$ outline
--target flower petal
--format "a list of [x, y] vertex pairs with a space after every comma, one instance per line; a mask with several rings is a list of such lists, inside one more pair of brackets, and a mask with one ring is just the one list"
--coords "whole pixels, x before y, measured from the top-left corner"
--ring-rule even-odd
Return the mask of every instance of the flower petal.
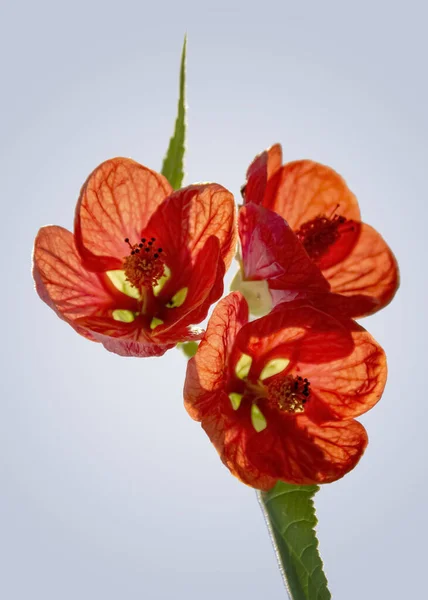
[[[216, 449], [222, 461], [232, 474], [244, 483], [257, 489], [266, 490], [271, 489], [279, 479], [270, 474], [270, 470], [260, 469], [255, 465], [248, 454], [248, 442], [254, 437], [256, 442], [265, 439], [264, 432], [257, 432], [250, 421], [243, 423], [236, 412], [232, 412], [227, 406], [227, 394], [217, 394], [218, 406], [224, 408], [216, 413], [211, 413], [202, 420], [202, 426]], [[257, 440], [256, 436], [262, 436]]]
[[219, 405], [217, 401], [217, 393], [221, 393], [228, 375], [226, 366], [237, 332], [248, 319], [248, 307], [241, 294], [235, 292], [228, 295], [217, 304], [210, 319], [203, 339], [200, 344], [196, 355], [188, 362], [184, 392], [184, 401], [186, 410], [193, 419], [200, 420], [211, 411], [216, 412]]
[[263, 204], [264, 196], [268, 180], [279, 170], [282, 164], [282, 149], [280, 144], [276, 144], [255, 157], [247, 171], [246, 177], [247, 182], [242, 191], [245, 203], [252, 202], [256, 204]]
[[295, 235], [282, 217], [260, 206], [250, 203], [241, 208], [239, 212], [239, 230], [242, 248], [244, 275], [245, 280], [267, 280], [270, 288], [292, 290], [304, 289], [308, 290], [329, 291], [329, 285], [318, 268], [310, 259]]
[[342, 358], [325, 363], [309, 364], [301, 365], [302, 371], [310, 379], [312, 394], [305, 410], [309, 417], [316, 421], [329, 415], [331, 419], [339, 418], [346, 419], [357, 417], [371, 409], [380, 399], [386, 383], [387, 373], [386, 357], [382, 348], [369, 333], [359, 326], [355, 326], [352, 336], [354, 343], [354, 348], [351, 354]]
[[96, 271], [112, 270], [121, 268], [124, 256], [128, 254], [128, 248], [123, 239], [128, 238], [132, 244], [139, 242], [143, 230], [154, 211], [173, 190], [166, 178], [128, 158], [114, 158], [99, 165], [88, 178], [82, 188], [76, 208], [75, 219], [75, 227], [76, 245], [86, 268]]
[[[80, 322], [86, 329], [90, 331], [94, 339], [102, 344], [109, 351], [124, 357], [146, 357], [161, 356], [169, 349], [175, 346], [175, 343], [163, 344], [156, 344], [139, 324], [137, 319], [131, 323], [126, 323], [114, 320], [108, 317], [88, 317], [81, 320]], [[192, 339], [190, 335], [188, 339]]]
[[189, 325], [197, 324], [204, 320], [212, 303], [218, 300], [223, 292], [224, 264], [219, 254], [219, 240], [214, 236], [210, 236], [203, 247], [199, 252], [193, 265], [189, 260], [181, 266], [180, 275], [175, 278], [171, 278], [172, 283], [165, 287], [159, 295], [158, 300], [166, 306], [169, 298], [168, 293], [171, 289], [171, 285], [175, 286], [174, 290], [187, 289], [185, 302], [177, 308], [165, 308], [159, 315], [165, 324], [156, 333], [156, 340], [182, 342], [180, 337], [183, 331], [187, 331]]
[[378, 303], [373, 310], [364, 314], [371, 314], [384, 307], [391, 301], [399, 286], [399, 275], [397, 262], [391, 250], [378, 232], [363, 222], [359, 239], [356, 245], [349, 255], [341, 262], [322, 272], [332, 286], [332, 291], [347, 296], [362, 294], [373, 297]]
[[343, 178], [330, 167], [308, 160], [301, 160], [287, 163], [269, 179], [265, 195], [263, 205], [281, 215], [288, 223], [293, 230], [297, 230], [305, 223], [321, 215], [329, 216], [333, 214], [337, 214], [351, 220], [360, 221], [360, 214], [357, 199], [347, 186]]
[[220, 252], [227, 269], [235, 253], [237, 237], [235, 219], [235, 207], [233, 195], [220, 185], [212, 183], [189, 186], [175, 192], [156, 210], [147, 226], [147, 236], [154, 236], [161, 245], [165, 253], [165, 258], [172, 271], [175, 263], [179, 265], [184, 265], [186, 260], [194, 261], [210, 236], [216, 236], [220, 243]]
[[[71, 324], [82, 334], [91, 337], [80, 327], [75, 323], [78, 318], [103, 313], [116, 307], [117, 296], [113, 290], [109, 289], [108, 285], [99, 274], [88, 272], [82, 265], [74, 241], [73, 234], [62, 227], [54, 226], [48, 226], [40, 229], [35, 241], [33, 260], [33, 274], [39, 296], [62, 318]], [[120, 308], [127, 308], [125, 296], [124, 305]]]
[[334, 242], [320, 258], [314, 260], [320, 269], [323, 270], [335, 265], [347, 257], [358, 242], [362, 223], [353, 221], [346, 221], [338, 225], [337, 232], [339, 235], [338, 239]]
[[288, 303], [280, 306], [265, 317], [251, 322], [241, 328], [237, 335], [234, 352], [234, 361], [242, 353], [249, 355], [253, 359], [250, 375], [251, 379], [258, 380], [265, 365], [276, 358], [283, 358], [290, 360], [290, 368], [297, 364], [304, 363], [329, 364], [333, 361], [344, 358], [352, 353], [354, 345], [352, 331], [356, 324], [349, 320], [341, 321], [310, 306], [301, 306]]
[[246, 484], [258, 489], [268, 490], [279, 480], [302, 485], [329, 483], [342, 477], [356, 466], [368, 443], [367, 435], [363, 426], [355, 420], [325, 422], [321, 424], [314, 423], [304, 415], [292, 416], [282, 415], [265, 407], [261, 409], [266, 419], [266, 427], [261, 431], [256, 431], [251, 421], [250, 410], [234, 411], [225, 393], [218, 391], [215, 395], [217, 410], [208, 410], [202, 419], [202, 425], [221, 458], [232, 474]]
[[[266, 489], [266, 475], [273, 479], [303, 485], [329, 483], [342, 477], [356, 466], [368, 443], [367, 433], [361, 424], [353, 420], [329, 422], [318, 425], [303, 415], [294, 418], [274, 416], [267, 413], [267, 428], [259, 434], [248, 425], [245, 429], [245, 437], [241, 434], [240, 445], [245, 447], [246, 468], [239, 470], [239, 476], [247, 484], [257, 488]], [[234, 445], [229, 444], [228, 435], [226, 437], [224, 454], [228, 462], [240, 467], [241, 456]]]
[[299, 303], [303, 306], [308, 304], [335, 317], [341, 317], [356, 318], [376, 311], [379, 303], [375, 298], [359, 294], [354, 296], [346, 296], [329, 292], [308, 292], [302, 291], [297, 293], [284, 290], [270, 290], [271, 298], [273, 307], [276, 307], [285, 302], [293, 301], [293, 306]]

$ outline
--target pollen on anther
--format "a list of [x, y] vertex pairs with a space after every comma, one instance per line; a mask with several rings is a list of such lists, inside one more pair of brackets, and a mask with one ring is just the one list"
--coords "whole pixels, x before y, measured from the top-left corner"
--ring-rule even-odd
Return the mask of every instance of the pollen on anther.
[[331, 246], [336, 243], [344, 231], [341, 226], [346, 222], [346, 218], [335, 213], [338, 207], [336, 207], [331, 216], [321, 215], [305, 223], [296, 231], [296, 235], [302, 243], [306, 251], [313, 260], [317, 260], [326, 254]]
[[271, 401], [282, 411], [293, 414], [305, 412], [304, 405], [310, 400], [310, 383], [308, 379], [300, 376], [294, 377], [288, 374], [286, 377], [274, 380], [268, 384], [268, 394]]
[[[127, 281], [138, 290], [144, 287], [151, 287], [156, 286], [163, 275], [165, 268], [164, 262], [157, 253], [153, 251], [152, 246], [153, 242], [144, 242], [133, 244], [127, 241], [130, 251], [129, 256], [124, 258], [123, 268]], [[144, 240], [147, 238], [140, 238]]]

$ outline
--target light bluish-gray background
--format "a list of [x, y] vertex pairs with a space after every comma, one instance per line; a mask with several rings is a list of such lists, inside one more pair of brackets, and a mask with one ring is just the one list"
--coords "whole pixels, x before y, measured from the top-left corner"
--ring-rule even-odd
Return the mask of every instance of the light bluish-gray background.
[[294, 2], [182, 2], [17, 0], [2, 2], [0, 15], [1, 115], [2, 373], [0, 475], [0, 597], [5, 600], [92, 600], [286, 598], [254, 493], [229, 475], [198, 425], [185, 414], [180, 394], [186, 361], [173, 350], [162, 359], [122, 359], [79, 337], [35, 296], [30, 275], [31, 242], [39, 227], [50, 222], [71, 228], [75, 201], [82, 183], [97, 163], [116, 155], [130, 156], [155, 169], [160, 167], [175, 118], [179, 56], [184, 32], [189, 32], [188, 94], [189, 114], [187, 181], [219, 181], [237, 194], [252, 156], [276, 141], [282, 142], [286, 159], [311, 158], [327, 163], [343, 174], [360, 200], [364, 219], [379, 229], [400, 258], [403, 287], [392, 305], [364, 323], [388, 351], [390, 374], [383, 401], [362, 419], [372, 440], [357, 470], [318, 494], [319, 538], [333, 597], [337, 600], [425, 598], [427, 524], [426, 520], [427, 398], [423, 380], [427, 370], [426, 334], [427, 128], [426, 13], [422, 1]]

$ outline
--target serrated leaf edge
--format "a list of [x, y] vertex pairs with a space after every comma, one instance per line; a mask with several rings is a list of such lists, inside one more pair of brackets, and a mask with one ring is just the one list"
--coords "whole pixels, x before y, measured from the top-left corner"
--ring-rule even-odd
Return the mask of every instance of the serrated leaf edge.
[[[297, 487], [299, 488], [280, 491], [267, 498], [267, 493], [257, 492], [258, 501], [262, 511], [269, 533], [283, 581], [290, 599], [294, 599], [287, 577], [286, 569], [282, 559], [280, 550], [277, 544], [275, 532], [277, 532], [286, 545], [290, 553], [303, 569], [308, 573], [307, 584], [301, 583], [303, 591], [309, 600], [316, 600], [308, 596], [310, 583], [317, 569], [321, 570], [325, 579], [325, 583], [321, 582], [315, 587], [314, 585], [316, 598], [320, 598], [320, 591], [323, 587], [331, 599], [331, 595], [328, 586], [328, 581], [323, 569], [323, 562], [319, 552], [319, 542], [316, 533], [315, 528], [318, 522], [315, 512], [314, 495], [319, 490], [319, 486], [308, 486], [305, 490], [302, 485]], [[309, 496], [308, 500], [309, 506], [313, 515], [313, 519], [301, 519], [288, 524], [284, 532], [279, 529], [274, 520], [269, 514], [268, 505], [273, 501], [283, 496], [288, 496], [293, 493], [306, 494]], [[309, 545], [304, 548], [300, 556], [296, 552], [284, 537], [288, 527], [299, 522], [304, 522], [308, 523], [315, 539], [315, 543]], [[307, 571], [306, 565], [303, 563], [302, 558], [306, 550], [314, 547], [317, 553], [320, 563], [316, 565], [312, 572]]]
[[168, 148], [164, 158], [161, 172], [168, 180], [175, 191], [181, 187], [184, 176], [184, 157], [186, 148], [185, 142], [187, 126], [186, 117], [187, 113], [186, 98], [186, 64], [187, 42], [187, 33], [184, 39], [181, 58], [179, 82], [179, 95], [177, 115], [175, 122], [174, 132], [170, 139]]

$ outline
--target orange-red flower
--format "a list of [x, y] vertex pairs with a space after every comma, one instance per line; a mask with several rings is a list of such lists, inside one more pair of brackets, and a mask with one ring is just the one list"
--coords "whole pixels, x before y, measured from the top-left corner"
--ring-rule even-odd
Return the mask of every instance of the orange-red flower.
[[191, 327], [204, 319], [211, 304], [222, 295], [224, 272], [231, 262], [236, 246], [235, 208], [232, 194], [218, 184], [193, 185], [175, 192], [163, 176], [129, 159], [115, 158], [102, 163], [89, 177], [82, 188], [76, 209], [74, 234], [59, 226], [42, 227], [36, 238], [34, 252], [34, 278], [39, 296], [79, 333], [92, 340], [100, 342], [109, 350], [125, 356], [149, 356], [160, 355], [180, 341], [194, 339], [202, 335]]
[[373, 300], [371, 310], [360, 315], [372, 313], [387, 305], [393, 297], [399, 285], [398, 267], [395, 258], [387, 244], [376, 230], [361, 221], [357, 199], [347, 186], [342, 177], [329, 167], [309, 160], [295, 161], [282, 165], [282, 148], [278, 143], [256, 157], [247, 172], [247, 182], [242, 191], [245, 201], [261, 205], [281, 215], [288, 223], [304, 247], [307, 253], [329, 282], [333, 292], [348, 296], [363, 295]]
[[377, 300], [370, 296], [362, 294], [348, 296], [331, 292], [331, 286], [317, 265], [310, 258], [296, 235], [280, 215], [255, 203], [248, 203], [239, 210], [239, 232], [241, 244], [241, 268], [232, 285], [233, 289], [241, 291], [248, 300], [252, 312], [257, 315], [262, 315], [281, 303], [300, 300], [306, 304], [310, 303], [326, 312], [354, 318], [372, 312], [378, 305]]
[[368, 410], [380, 399], [386, 380], [386, 360], [382, 349], [366, 331], [350, 319], [337, 319], [312, 307], [295, 305], [291, 302], [282, 305], [263, 318], [248, 323], [248, 307], [241, 294], [235, 292], [220, 301], [214, 311], [195, 357], [189, 361], [184, 391], [185, 406], [190, 415], [201, 423], [225, 464], [233, 474], [245, 483], [259, 489], [270, 489], [279, 480], [297, 484], [327, 483], [342, 477], [357, 464], [367, 445], [367, 435], [363, 426], [353, 419]]

